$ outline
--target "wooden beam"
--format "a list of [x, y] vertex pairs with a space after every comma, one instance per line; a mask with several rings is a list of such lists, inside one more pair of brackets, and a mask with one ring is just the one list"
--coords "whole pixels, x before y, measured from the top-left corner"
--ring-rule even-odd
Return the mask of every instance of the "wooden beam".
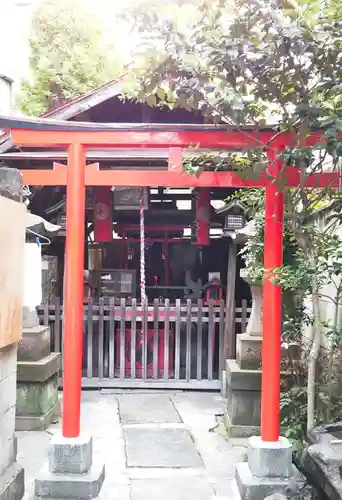
[[226, 302], [226, 312], [224, 334], [223, 351], [221, 354], [223, 358], [223, 369], [226, 369], [224, 364], [227, 359], [235, 359], [236, 352], [235, 331], [235, 294], [236, 278], [237, 256], [237, 246], [234, 242], [230, 241], [229, 246], [227, 273]]
[[[86, 186], [149, 187], [158, 186], [162, 187], [185, 188], [189, 187], [246, 188], [250, 187], [261, 188], [269, 184], [271, 180], [261, 175], [259, 179], [245, 180], [238, 176], [236, 172], [204, 172], [198, 177], [187, 174], [185, 172], [161, 170], [99, 170], [98, 163], [86, 166]], [[24, 184], [31, 186], [57, 186], [66, 185], [67, 166], [54, 162], [54, 170], [22, 170]], [[321, 173], [309, 176], [306, 182], [307, 187], [321, 187], [340, 188], [340, 173]], [[284, 183], [291, 187], [299, 186], [300, 176], [298, 170], [293, 167], [288, 167]]]
[[[258, 132], [249, 132], [204, 130], [186, 130], [184, 125], [184, 129], [164, 131], [160, 130], [145, 131], [140, 129], [124, 130], [46, 130], [14, 129], [10, 130], [13, 142], [18, 146], [25, 147], [49, 147], [53, 146], [66, 147], [72, 143], [82, 144], [87, 147], [95, 146], [110, 147], [124, 147], [167, 148], [171, 147], [186, 148], [193, 146], [197, 146], [201, 148], [222, 149], [232, 149], [241, 150], [253, 147], [263, 147], [275, 137], [276, 133], [272, 131]], [[284, 132], [284, 140], [288, 140]]]
[[169, 149], [169, 150], [168, 171], [173, 171], [182, 172], [183, 168], [182, 167], [182, 155], [183, 151], [182, 148], [174, 147]]
[[248, 186], [253, 187], [261, 187], [265, 186], [265, 180], [253, 180], [245, 181], [234, 172], [204, 172], [198, 177], [190, 175], [184, 172], [164, 170], [99, 170], [97, 164], [87, 165], [86, 174], [86, 186], [110, 186], [123, 187], [127, 186], [134, 187], [151, 187], [158, 186], [179, 188], [184, 187], [244, 187]]
[[64, 164], [54, 163], [54, 168], [50, 170], [41, 170], [25, 169], [21, 170], [23, 178], [23, 184], [30, 186], [66, 186], [67, 180], [67, 168]]

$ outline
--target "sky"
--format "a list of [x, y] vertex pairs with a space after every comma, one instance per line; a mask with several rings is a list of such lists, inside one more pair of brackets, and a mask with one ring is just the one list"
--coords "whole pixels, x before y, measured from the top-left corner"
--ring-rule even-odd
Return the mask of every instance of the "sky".
[[[37, 0], [5, 0], [6, 4], [6, 9], [2, 9], [0, 20], [0, 42], [2, 49], [0, 52], [0, 74], [4, 74], [14, 79], [14, 90], [16, 90], [20, 84], [21, 79], [28, 75], [28, 58], [29, 54], [28, 45], [28, 41], [33, 10]], [[123, 3], [117, 0], [83, 0], [83, 2], [93, 9], [102, 20], [105, 37], [111, 40], [115, 29], [115, 38], [126, 41], [120, 45], [120, 49], [124, 58], [129, 56], [134, 47], [138, 45], [138, 39], [131, 35], [129, 26], [121, 20], [118, 22], [115, 18], [123, 8]], [[135, 0], [125, 0], [125, 6]]]
[[27, 71], [28, 48], [27, 43], [33, 4], [35, 0], [6, 0], [6, 8], [2, 9], [0, 20], [0, 44], [1, 48], [0, 55], [0, 73], [3, 73], [18, 81]]

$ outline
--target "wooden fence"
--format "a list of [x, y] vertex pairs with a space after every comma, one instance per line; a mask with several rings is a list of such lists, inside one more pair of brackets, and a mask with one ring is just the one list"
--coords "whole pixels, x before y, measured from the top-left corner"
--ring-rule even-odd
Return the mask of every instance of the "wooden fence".
[[[90, 300], [84, 307], [83, 386], [94, 387], [147, 387], [151, 386], [181, 388], [218, 388], [223, 365], [223, 352], [226, 312], [224, 302], [203, 304], [202, 300], [182, 302], [178, 300], [172, 304], [167, 298], [162, 305], [157, 298], [152, 304], [142, 306], [136, 299], [125, 299], [103, 298], [96, 302]], [[40, 322], [51, 327], [52, 348], [58, 352], [63, 352], [63, 306], [57, 297], [53, 302], [45, 302], [39, 309]], [[241, 307], [235, 308], [235, 332], [245, 331], [250, 310], [247, 306], [247, 302], [243, 301]]]

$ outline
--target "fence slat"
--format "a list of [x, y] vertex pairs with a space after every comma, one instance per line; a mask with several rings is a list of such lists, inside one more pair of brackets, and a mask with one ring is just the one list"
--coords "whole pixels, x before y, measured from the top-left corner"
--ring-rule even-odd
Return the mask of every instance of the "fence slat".
[[125, 298], [121, 298], [120, 305], [120, 364], [119, 368], [120, 378], [122, 381], [125, 377], [125, 353], [126, 333], [125, 329], [126, 307], [126, 300]]
[[180, 322], [181, 308], [181, 304], [180, 299], [176, 299], [176, 309], [175, 330], [175, 379], [179, 381], [180, 375]]
[[167, 380], [169, 377], [169, 351], [170, 331], [170, 322], [169, 311], [170, 303], [169, 299], [165, 299], [164, 316], [164, 380]]
[[45, 299], [44, 302], [44, 326], [49, 326], [49, 304], [48, 299]]
[[248, 300], [244, 299], [242, 300], [242, 304], [241, 323], [241, 333], [245, 333], [247, 326], [247, 301]]
[[60, 298], [56, 296], [56, 307], [55, 314], [54, 335], [54, 346], [55, 352], [62, 352], [61, 345], [61, 309]]
[[202, 319], [203, 321], [203, 314], [202, 310], [203, 306], [203, 302], [201, 298], [198, 301], [198, 309], [197, 330], [197, 380], [202, 380], [202, 342], [203, 324]]
[[131, 370], [131, 377], [133, 380], [136, 376], [136, 341], [137, 337], [136, 318], [137, 313], [136, 308], [136, 300], [134, 297], [132, 300], [132, 311], [131, 332], [131, 354], [130, 358]]
[[159, 331], [158, 326], [159, 328], [159, 299], [154, 299], [153, 318], [153, 379], [157, 379], [158, 377], [158, 352], [159, 342], [158, 344]]
[[142, 345], [142, 377], [145, 381], [146, 380], [148, 375], [147, 371], [147, 329], [148, 307], [147, 298], [142, 305], [142, 324], [141, 333], [142, 339], [141, 337]]
[[101, 297], [99, 303], [99, 319], [98, 342], [98, 377], [103, 379], [104, 375], [104, 301], [103, 297]]
[[224, 341], [225, 319], [225, 305], [224, 300], [220, 300], [220, 311], [219, 315], [220, 319], [219, 326], [219, 347], [218, 351], [219, 355], [219, 379], [221, 380], [222, 375], [222, 371], [224, 370]]
[[114, 321], [115, 313], [115, 299], [111, 296], [109, 303], [109, 378], [115, 378], [115, 319]]
[[87, 378], [92, 378], [93, 376], [93, 302], [91, 297], [88, 302], [87, 317]]
[[211, 299], [209, 302], [209, 306], [208, 329], [208, 375], [207, 373], [208, 380], [212, 380], [213, 378], [213, 357], [214, 337], [215, 333], [214, 312], [213, 302]]
[[187, 305], [186, 326], [186, 380], [189, 381], [191, 377], [191, 333], [192, 321], [191, 323], [192, 317], [192, 306], [191, 299], [187, 299]]

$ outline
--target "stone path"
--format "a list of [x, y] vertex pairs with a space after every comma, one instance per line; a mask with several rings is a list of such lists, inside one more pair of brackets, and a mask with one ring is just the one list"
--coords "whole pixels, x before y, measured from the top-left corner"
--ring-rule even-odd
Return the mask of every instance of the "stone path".
[[[108, 391], [83, 392], [82, 403], [82, 430], [92, 433], [94, 440], [94, 455], [106, 463], [106, 479], [98, 500], [173, 500], [240, 500], [234, 478], [234, 467], [237, 462], [245, 460], [246, 452], [245, 441], [228, 442], [219, 431], [220, 427], [213, 429], [217, 423], [216, 415], [223, 414], [223, 401], [219, 395], [211, 393], [177, 392], [173, 393], [127, 392], [120, 394]], [[18, 432], [18, 461], [25, 467], [27, 498], [31, 497], [33, 489], [33, 479], [47, 458], [48, 443], [51, 435], [61, 430], [58, 422], [45, 432]]]

